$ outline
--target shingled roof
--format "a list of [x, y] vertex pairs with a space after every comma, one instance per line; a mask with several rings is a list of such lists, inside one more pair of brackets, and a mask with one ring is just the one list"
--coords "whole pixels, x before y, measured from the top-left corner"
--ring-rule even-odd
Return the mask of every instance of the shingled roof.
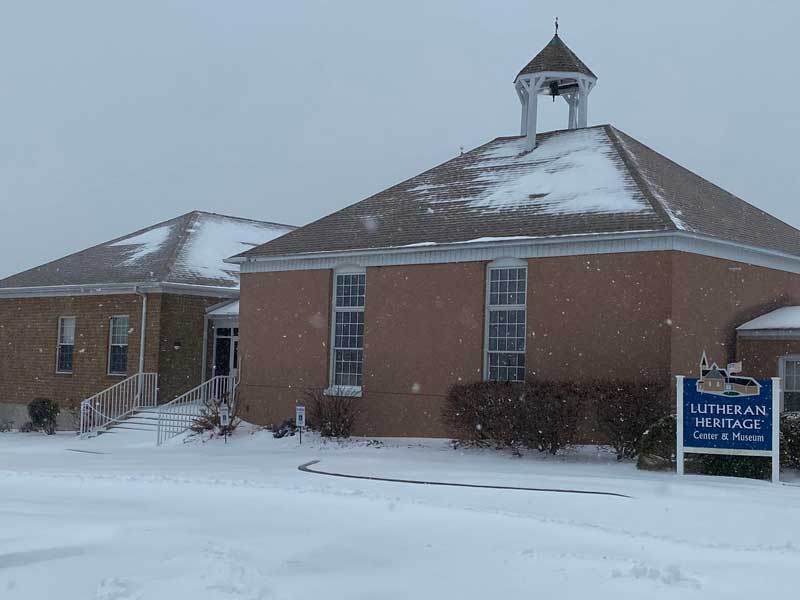
[[293, 226], [245, 219], [198, 211], [194, 211], [6, 278], [0, 281], [0, 289], [9, 288], [149, 283], [161, 283], [232, 288], [239, 288], [238, 269], [223, 262], [225, 258], [268, 241], [293, 230]]
[[677, 164], [610, 125], [540, 133], [536, 149], [524, 153], [524, 137], [500, 137], [406, 181], [265, 244], [242, 253], [239, 257], [272, 257], [336, 251], [372, 250], [529, 237], [535, 238], [587, 234], [684, 231], [800, 256], [800, 231], [749, 204]]
[[541, 72], [565, 72], [580, 73], [592, 77], [596, 77], [593, 73], [561, 39], [557, 33], [551, 40], [518, 74], [517, 78], [523, 75]]

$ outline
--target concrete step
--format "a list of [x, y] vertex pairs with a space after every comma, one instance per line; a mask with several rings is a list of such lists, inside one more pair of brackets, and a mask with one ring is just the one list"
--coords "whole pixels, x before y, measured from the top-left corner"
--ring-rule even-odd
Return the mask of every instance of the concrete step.
[[129, 425], [122, 424], [116, 425], [111, 427], [107, 432], [112, 433], [116, 430], [131, 430], [146, 431], [155, 432], [157, 429], [153, 427], [131, 426]]

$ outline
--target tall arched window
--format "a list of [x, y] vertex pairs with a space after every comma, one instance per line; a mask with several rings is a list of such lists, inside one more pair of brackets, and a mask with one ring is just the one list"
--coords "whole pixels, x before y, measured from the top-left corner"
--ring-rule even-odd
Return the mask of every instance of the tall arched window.
[[485, 330], [484, 373], [485, 380], [504, 381], [524, 381], [525, 376], [527, 269], [526, 262], [518, 259], [499, 259], [489, 264], [487, 272]]

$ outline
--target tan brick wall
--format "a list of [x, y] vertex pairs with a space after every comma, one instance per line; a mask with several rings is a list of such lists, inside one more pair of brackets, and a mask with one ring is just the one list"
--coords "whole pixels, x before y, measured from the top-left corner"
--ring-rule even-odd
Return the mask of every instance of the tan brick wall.
[[327, 386], [331, 273], [327, 269], [275, 273], [241, 274], [240, 325], [241, 385], [239, 391], [239, 399], [246, 418], [257, 423], [274, 424], [294, 414], [294, 404], [305, 402], [304, 390], [310, 387], [323, 387]]
[[782, 356], [791, 355], [800, 355], [800, 339], [789, 340], [785, 339], [766, 339], [744, 338], [737, 339], [736, 357], [743, 362], [743, 370], [750, 376], [763, 379], [779, 376], [779, 360]]
[[[694, 374], [703, 348], [721, 362], [734, 358], [736, 325], [781, 305], [800, 303], [800, 276], [719, 259], [668, 251], [532, 259], [528, 261], [527, 376], [554, 379], [614, 378], [671, 381], [675, 373]], [[480, 379], [482, 370], [486, 262], [436, 265], [368, 268], [365, 315], [364, 390], [359, 434], [424, 436], [447, 435], [440, 419], [442, 401], [451, 383]], [[270, 425], [293, 416], [295, 403], [306, 403], [303, 388], [328, 386], [331, 270], [243, 275], [240, 323], [244, 357], [241, 394], [248, 419]]]
[[[133, 294], [109, 295], [13, 299], [0, 299], [0, 408], [14, 406], [15, 420], [19, 420], [20, 408], [39, 396], [55, 400], [64, 407], [68, 407], [122, 380], [124, 376], [107, 375], [109, 322], [112, 315], [129, 314], [128, 376], [138, 372], [142, 298]], [[144, 371], [159, 373], [159, 401], [164, 402], [200, 383], [202, 368], [202, 344], [204, 313], [207, 306], [220, 302], [219, 298], [163, 294], [148, 294], [148, 307]], [[72, 374], [56, 374], [56, 353], [59, 316], [76, 316], [76, 340]], [[175, 341], [181, 341], [181, 351], [174, 350]]]
[[[800, 304], [800, 275], [725, 260], [679, 252], [673, 252], [671, 373], [697, 376], [699, 360], [703, 350], [707, 351], [709, 359], [722, 364], [732, 360], [737, 356], [735, 328], [747, 321], [781, 306]], [[744, 374], [750, 374], [751, 360], [755, 370], [763, 373], [763, 357], [748, 355], [745, 345], [737, 355], [743, 360]], [[777, 376], [777, 362], [772, 376]]]
[[650, 252], [532, 259], [528, 261], [528, 340], [527, 361], [529, 376], [560, 380], [612, 377], [636, 380], [652, 380], [667, 377], [669, 372], [670, 302], [671, 261], [669, 252]]
[[[109, 330], [110, 316], [128, 314], [130, 326], [128, 342], [128, 374], [137, 372], [140, 340], [141, 298], [131, 294], [17, 299], [0, 299], [0, 403], [26, 404], [35, 398], [42, 397], [57, 401], [63, 406], [68, 406], [120, 381], [124, 377], [107, 375]], [[76, 325], [73, 370], [72, 374], [56, 374], [56, 350], [58, 334], [58, 320], [60, 316], [76, 316]], [[158, 369], [157, 343], [160, 320], [160, 295], [149, 295], [148, 304], [147, 346], [145, 357], [145, 370]]]
[[[160, 402], [167, 402], [201, 382], [202, 368], [202, 346], [205, 309], [209, 306], [219, 303], [221, 299], [196, 296], [186, 296], [170, 294], [164, 294], [161, 301], [161, 318], [160, 333], [158, 339], [158, 353], [160, 385]], [[175, 350], [175, 342], [181, 342], [181, 350]], [[210, 370], [206, 375], [210, 378]]]
[[[482, 379], [486, 262], [368, 268], [365, 319], [364, 383], [359, 433], [369, 435], [414, 436], [441, 436], [447, 433], [441, 421], [441, 406], [452, 383]], [[668, 252], [537, 259], [529, 261], [527, 365], [530, 376], [554, 378], [613, 376], [647, 379], [668, 377], [669, 362], [669, 282], [671, 263]], [[328, 386], [331, 271], [320, 270], [282, 273], [247, 274], [243, 275], [240, 322], [244, 358], [241, 394], [248, 418], [270, 425], [292, 416], [295, 403], [305, 403], [303, 388]]]

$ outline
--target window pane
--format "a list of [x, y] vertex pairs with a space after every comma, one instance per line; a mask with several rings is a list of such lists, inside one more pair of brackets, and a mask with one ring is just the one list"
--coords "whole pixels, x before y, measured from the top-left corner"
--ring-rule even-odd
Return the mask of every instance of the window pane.
[[489, 301], [490, 305], [525, 305], [527, 269], [523, 267], [513, 268], [490, 269], [490, 278]]
[[127, 316], [118, 316], [112, 318], [111, 327], [111, 344], [128, 344], [128, 339], [129, 321]]
[[74, 344], [75, 330], [75, 317], [63, 317], [60, 319], [59, 334], [59, 343], [68, 344]]
[[127, 374], [127, 352], [128, 348], [127, 345], [118, 345], [116, 346], [111, 346], [110, 351], [109, 372], [113, 374]]
[[216, 331], [216, 335], [219, 337], [230, 337], [231, 335], [231, 329], [229, 328], [217, 328]]
[[524, 353], [518, 352], [489, 352], [489, 379], [500, 381], [524, 381], [525, 377], [525, 357]]
[[336, 312], [334, 343], [334, 348], [363, 348], [364, 322], [364, 313], [360, 311], [348, 312]]
[[335, 306], [339, 308], [356, 307], [363, 307], [365, 298], [365, 280], [366, 274], [345, 274], [336, 276], [335, 297]]
[[362, 384], [363, 350], [337, 350], [335, 352], [334, 380], [334, 384], [338, 386], [355, 386], [360, 387]]
[[57, 363], [56, 370], [59, 372], [72, 372], [73, 366], [75, 331], [75, 317], [61, 317], [59, 320], [59, 325], [57, 351]]
[[800, 411], [800, 392], [792, 392], [786, 391], [784, 394], [784, 411]]
[[515, 351], [524, 352], [525, 348], [525, 335], [524, 330], [525, 314], [525, 310], [491, 310], [489, 313], [489, 350], [493, 351], [497, 350], [502, 351]]
[[800, 365], [800, 361], [788, 360], [785, 363], [785, 378], [784, 385], [786, 391], [800, 391], [800, 387], [798, 387], [798, 381], [800, 373], [798, 373], [798, 368]]
[[71, 372], [73, 369], [73, 365], [74, 345], [69, 345], [63, 344], [58, 346], [57, 370], [60, 372]]

